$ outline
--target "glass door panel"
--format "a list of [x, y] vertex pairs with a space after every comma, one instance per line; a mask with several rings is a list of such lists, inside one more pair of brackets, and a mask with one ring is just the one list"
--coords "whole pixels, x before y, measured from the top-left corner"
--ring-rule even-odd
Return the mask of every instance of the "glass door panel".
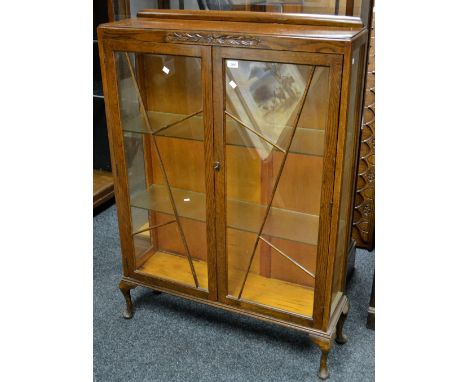
[[121, 124], [123, 132], [131, 212], [136, 271], [150, 276], [196, 288], [208, 290], [205, 169], [204, 142], [203, 97], [201, 73], [201, 58], [193, 57], [126, 52], [116, 52], [116, 57]]
[[226, 143], [225, 160], [226, 169], [228, 294], [230, 298], [244, 301], [281, 311], [311, 318], [313, 312], [315, 277], [321, 196], [325, 130], [328, 122], [329, 78], [329, 67], [319, 66], [228, 59], [223, 62], [225, 77], [225, 139]]

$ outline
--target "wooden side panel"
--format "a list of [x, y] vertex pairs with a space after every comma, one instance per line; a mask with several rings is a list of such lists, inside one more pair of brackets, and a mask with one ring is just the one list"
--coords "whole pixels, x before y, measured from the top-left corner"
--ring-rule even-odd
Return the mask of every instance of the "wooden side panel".
[[339, 172], [341, 173], [339, 201], [339, 207], [336, 238], [336, 246], [334, 255], [330, 257], [330, 262], [328, 271], [331, 282], [326, 288], [331, 288], [331, 299], [326, 302], [331, 315], [341, 293], [343, 293], [346, 280], [348, 250], [350, 246], [354, 195], [358, 154], [362, 106], [362, 98], [364, 82], [367, 40], [362, 39], [357, 43], [353, 45], [348, 60], [351, 60], [349, 91], [345, 129], [342, 133], [340, 144], [340, 158], [336, 163], [340, 163]]

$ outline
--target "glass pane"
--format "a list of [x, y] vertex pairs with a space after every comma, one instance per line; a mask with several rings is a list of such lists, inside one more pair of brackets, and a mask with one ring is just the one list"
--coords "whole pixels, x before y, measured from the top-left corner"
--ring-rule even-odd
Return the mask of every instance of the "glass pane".
[[329, 69], [325, 67], [236, 60], [225, 60], [226, 104], [226, 156], [228, 291], [230, 296], [294, 314], [311, 317], [313, 305], [325, 131], [328, 112], [329, 84]]
[[132, 216], [132, 227], [137, 271], [153, 276], [193, 287], [208, 289], [207, 264], [204, 156], [203, 136], [204, 132], [202, 102], [201, 59], [192, 57], [117, 52], [116, 57], [118, 72], [118, 83], [121, 124], [123, 131], [125, 155]]
[[353, 185], [352, 180], [354, 175], [353, 171], [353, 167], [355, 155], [355, 145], [356, 135], [361, 130], [355, 125], [361, 122], [356, 118], [360, 113], [360, 98], [359, 87], [357, 83], [362, 63], [362, 48], [354, 48], [352, 55], [352, 63], [350, 89], [355, 89], [350, 98], [347, 121], [345, 144], [345, 152], [339, 218], [337, 245], [334, 266], [332, 293], [332, 313], [343, 292], [343, 280], [341, 271], [347, 258], [348, 248], [351, 227], [347, 223], [352, 220], [352, 205], [354, 196], [352, 190]]

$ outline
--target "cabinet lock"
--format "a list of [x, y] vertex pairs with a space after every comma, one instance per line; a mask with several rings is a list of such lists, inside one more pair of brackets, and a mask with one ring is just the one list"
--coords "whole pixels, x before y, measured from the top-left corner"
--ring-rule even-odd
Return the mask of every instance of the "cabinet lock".
[[214, 170], [219, 171], [221, 167], [221, 165], [219, 161], [215, 161], [213, 165]]

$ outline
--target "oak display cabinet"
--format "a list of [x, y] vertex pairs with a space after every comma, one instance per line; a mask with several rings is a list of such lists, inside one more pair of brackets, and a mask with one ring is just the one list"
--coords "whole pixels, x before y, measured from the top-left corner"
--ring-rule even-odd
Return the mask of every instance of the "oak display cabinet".
[[360, 121], [367, 33], [359, 18], [265, 13], [143, 10], [134, 18], [103, 25], [98, 29], [112, 160], [122, 253], [123, 275], [119, 286], [126, 300], [125, 318], [134, 316], [130, 289], [142, 286], [304, 331], [322, 349], [319, 377], [328, 377], [327, 356], [334, 339], [341, 344], [347, 342], [342, 329], [350, 305], [344, 293], [347, 251], [350, 241]]

